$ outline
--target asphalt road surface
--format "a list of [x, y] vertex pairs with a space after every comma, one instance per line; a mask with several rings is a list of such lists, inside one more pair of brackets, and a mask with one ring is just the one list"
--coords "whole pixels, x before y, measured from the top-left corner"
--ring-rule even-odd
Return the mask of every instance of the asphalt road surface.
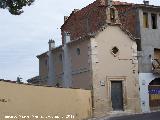
[[106, 120], [160, 120], [160, 112], [154, 112], [152, 113], [141, 114], [133, 115], [126, 116], [116, 117], [105, 119]]

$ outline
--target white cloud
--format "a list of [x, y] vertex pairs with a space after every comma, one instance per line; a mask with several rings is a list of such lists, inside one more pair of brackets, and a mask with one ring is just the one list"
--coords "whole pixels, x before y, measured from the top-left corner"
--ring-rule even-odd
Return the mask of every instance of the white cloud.
[[78, 0], [80, 1], [70, 0], [67, 4], [65, 0], [37, 0], [32, 6], [24, 8], [24, 12], [22, 15], [18, 16], [14, 16], [10, 14], [7, 10], [4, 10], [0, 9], [0, 27], [0, 49], [0, 78], [10, 79], [12, 80], [16, 80], [16, 77], [19, 75], [25, 79], [27, 79], [34, 76], [34, 75], [38, 75], [38, 60], [35, 55], [37, 55], [48, 50], [48, 40], [53, 37], [56, 41], [58, 45], [61, 44], [60, 27], [63, 23], [63, 16], [65, 15], [69, 15], [74, 8], [81, 8], [90, 3], [92, 1], [90, 0]]

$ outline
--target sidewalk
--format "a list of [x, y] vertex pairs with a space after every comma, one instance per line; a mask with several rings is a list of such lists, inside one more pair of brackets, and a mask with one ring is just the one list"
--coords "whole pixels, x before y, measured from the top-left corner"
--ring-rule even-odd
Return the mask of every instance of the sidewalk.
[[160, 111], [158, 112], [145, 113], [137, 114], [131, 114], [125, 115], [127, 114], [124, 115], [120, 114], [116, 114], [116, 116], [114, 115], [112, 115], [108, 117], [98, 118], [99, 119], [95, 118], [89, 119], [90, 120], [160, 120]]

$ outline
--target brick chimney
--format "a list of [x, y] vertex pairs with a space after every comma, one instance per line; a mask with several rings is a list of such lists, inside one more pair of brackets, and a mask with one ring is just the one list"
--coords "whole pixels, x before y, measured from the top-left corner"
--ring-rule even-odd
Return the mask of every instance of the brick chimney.
[[54, 49], [55, 47], [55, 41], [51, 39], [50, 39], [48, 43], [49, 45], [49, 51]]
[[107, 6], [112, 6], [112, 1], [114, 0], [97, 0], [97, 2], [100, 2], [100, 5]]
[[64, 16], [64, 24], [68, 18], [68, 16]]
[[113, 0], [105, 0], [108, 6], [112, 6], [112, 4]]
[[71, 41], [70, 38], [70, 33], [69, 32], [65, 32], [63, 33], [64, 37], [64, 42], [65, 44], [70, 42]]
[[149, 5], [149, 1], [144, 0], [144, 2], [143, 0], [144, 5]]
[[79, 9], [74, 9], [73, 13], [74, 12], [75, 13], [79, 11]]

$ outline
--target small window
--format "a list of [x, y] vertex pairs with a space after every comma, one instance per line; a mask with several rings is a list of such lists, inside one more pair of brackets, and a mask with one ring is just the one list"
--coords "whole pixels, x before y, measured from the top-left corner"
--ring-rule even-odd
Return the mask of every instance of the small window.
[[119, 51], [119, 50], [116, 46], [112, 48], [112, 51], [111, 51], [114, 56], [118, 56], [117, 55]]
[[60, 54], [59, 56], [59, 60], [61, 63], [62, 59], [62, 54]]
[[76, 52], [78, 56], [79, 54], [80, 56], [80, 48], [77, 48]]
[[144, 28], [148, 28], [149, 24], [148, 26], [148, 13], [143, 13], [143, 24]]
[[151, 14], [152, 27], [152, 29], [157, 29], [157, 15], [155, 14]]
[[45, 63], [46, 67], [48, 64], [48, 60], [46, 58]]

